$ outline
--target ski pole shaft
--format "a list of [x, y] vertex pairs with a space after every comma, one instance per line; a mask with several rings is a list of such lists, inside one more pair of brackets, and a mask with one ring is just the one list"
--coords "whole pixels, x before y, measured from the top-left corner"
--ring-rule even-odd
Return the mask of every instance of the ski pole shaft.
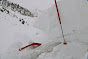
[[64, 36], [63, 30], [61, 22], [61, 20], [58, 8], [56, 0], [55, 0], [55, 4], [58, 16], [60, 25], [61, 27], [62, 34], [65, 45], [66, 44]]
[[60, 24], [61, 24], [61, 21], [59, 12], [56, 0], [55, 0], [55, 4], [58, 16]]

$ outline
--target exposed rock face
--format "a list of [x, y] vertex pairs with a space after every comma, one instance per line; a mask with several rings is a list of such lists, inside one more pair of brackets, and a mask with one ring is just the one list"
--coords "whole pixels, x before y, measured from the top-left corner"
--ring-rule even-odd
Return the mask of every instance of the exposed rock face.
[[34, 17], [34, 16], [30, 11], [25, 8], [22, 7], [18, 4], [13, 3], [6, 0], [1, 0], [0, 3], [0, 4], [2, 7], [11, 9], [12, 11], [16, 12], [16, 11], [22, 15], [27, 16]]

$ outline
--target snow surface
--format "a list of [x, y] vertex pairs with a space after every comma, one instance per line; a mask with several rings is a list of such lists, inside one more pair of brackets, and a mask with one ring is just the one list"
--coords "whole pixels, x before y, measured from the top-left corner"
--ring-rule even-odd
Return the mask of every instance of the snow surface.
[[[88, 19], [87, 21], [88, 17], [87, 18], [88, 12], [88, 10], [87, 12], [88, 8], [87, 9], [88, 5], [88, 4], [86, 0], [63, 0], [65, 1], [61, 0], [62, 1], [58, 2], [58, 6], [59, 10], [62, 23], [63, 31], [64, 31], [65, 39], [68, 43], [68, 45], [65, 45], [67, 46], [61, 49], [61, 47], [57, 49], [62, 50], [58, 52], [60, 53], [56, 54], [60, 57], [55, 58], [58, 59], [56, 58], [60, 59], [58, 58], [63, 59], [81, 59], [82, 56], [86, 53], [88, 48], [87, 47], [88, 40], [87, 39], [88, 35], [87, 37], [87, 25], [88, 27], [87, 23]], [[57, 40], [58, 39], [60, 41], [63, 41], [61, 40], [60, 39], [62, 35], [61, 32], [61, 30], [59, 22], [57, 15], [56, 9], [54, 4], [53, 6], [43, 13], [37, 20], [36, 22], [35, 20], [34, 26], [37, 28], [41, 29], [47, 33], [48, 33], [50, 37]], [[44, 58], [47, 59], [49, 58]]]
[[[67, 45], [63, 45], [63, 40], [61, 32], [60, 26], [57, 15], [55, 5], [52, 5], [54, 2], [53, 0], [34, 0], [36, 1], [32, 0], [9, 0], [15, 3], [19, 4], [24, 7], [29, 9], [30, 10], [35, 10], [36, 8], [42, 11], [42, 10], [44, 11], [37, 19], [35, 18], [28, 17], [20, 15], [18, 13], [7, 14], [4, 12], [0, 12], [0, 59], [87, 59], [88, 53], [88, 39], [87, 41], [88, 35], [87, 26], [88, 26], [87, 22], [88, 16], [87, 18], [88, 12], [88, 4], [86, 0], [62, 0], [58, 2], [58, 6], [60, 13], [62, 24], [66, 41], [68, 43]], [[39, 47], [33, 50], [29, 48], [26, 49], [22, 51], [19, 51], [19, 48], [23, 47], [29, 44], [31, 43], [29, 42], [36, 42], [41, 43], [43, 44]], [[25, 20], [28, 23], [26, 24], [22, 24], [19, 20], [20, 18]], [[14, 17], [13, 18], [13, 14], [14, 14], [19, 18]], [[43, 8], [41, 5], [41, 3], [44, 6]], [[24, 5], [25, 3], [27, 5]], [[33, 1], [33, 5], [32, 4]], [[52, 6], [51, 8], [51, 4]], [[34, 28], [33, 26], [34, 24]], [[30, 1], [32, 2], [29, 2]], [[23, 3], [24, 1], [24, 4]], [[34, 5], [35, 4], [35, 7]]]

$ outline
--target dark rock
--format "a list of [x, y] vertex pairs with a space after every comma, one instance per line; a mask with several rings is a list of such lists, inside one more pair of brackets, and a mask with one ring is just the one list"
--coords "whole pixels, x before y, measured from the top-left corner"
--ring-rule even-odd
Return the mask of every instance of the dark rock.
[[22, 21], [22, 24], [25, 24], [25, 21]]
[[3, 12], [5, 12], [1, 9], [0, 11]]
[[19, 20], [20, 22], [22, 21], [20, 20]]

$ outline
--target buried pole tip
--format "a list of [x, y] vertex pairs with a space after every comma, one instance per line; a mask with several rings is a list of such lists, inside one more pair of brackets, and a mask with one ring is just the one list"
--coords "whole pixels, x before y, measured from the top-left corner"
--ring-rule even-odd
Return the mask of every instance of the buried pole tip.
[[62, 44], [67, 45], [67, 43], [65, 42]]
[[18, 50], [21, 51], [21, 49]]

